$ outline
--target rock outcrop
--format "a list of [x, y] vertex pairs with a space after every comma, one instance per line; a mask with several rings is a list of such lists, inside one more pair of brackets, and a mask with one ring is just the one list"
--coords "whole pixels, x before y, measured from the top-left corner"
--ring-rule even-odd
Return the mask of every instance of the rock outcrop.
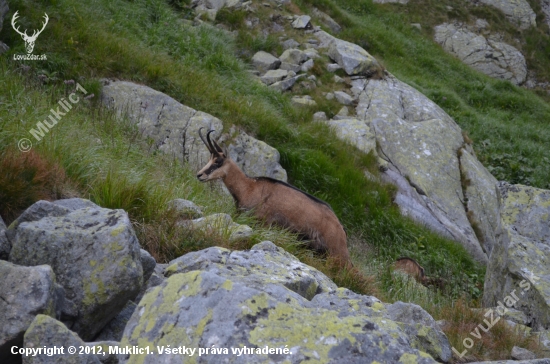
[[492, 6], [502, 11], [510, 22], [519, 27], [519, 29], [524, 30], [532, 26], [536, 26], [536, 15], [535, 13], [526, 0], [479, 0], [481, 3]]
[[[56, 280], [64, 289], [65, 301], [62, 311], [62, 321], [86, 340], [93, 338], [124, 306], [128, 300], [132, 299], [138, 294], [143, 283], [143, 274], [139, 244], [127, 214], [122, 210], [110, 210], [101, 208], [85, 200], [75, 199], [76, 203], [50, 203], [42, 200], [28, 208], [8, 229], [12, 246], [9, 257], [9, 261], [16, 264], [26, 266], [49, 265], [55, 274]], [[90, 204], [94, 206], [83, 207]]]
[[11, 352], [11, 346], [22, 347], [24, 334], [37, 314], [43, 314], [55, 317], [57, 297], [55, 282], [55, 275], [51, 267], [44, 265], [29, 267], [24, 267], [0, 260], [0, 363], [11, 363], [13, 359]]
[[11, 246], [7, 238], [6, 233], [6, 226], [1, 216], [0, 217], [0, 260], [6, 260], [8, 259], [9, 251], [11, 250]]
[[485, 287], [483, 301], [486, 306], [491, 307], [503, 302], [508, 307], [512, 307], [525, 313], [532, 328], [536, 330], [550, 330], [550, 191], [538, 189], [521, 185], [511, 185], [507, 183], [500, 183], [499, 190], [502, 201], [502, 232], [499, 243], [494, 248], [486, 275]]
[[463, 25], [446, 23], [435, 27], [435, 41], [443, 46], [446, 51], [456, 56], [466, 64], [473, 68], [494, 78], [508, 80], [517, 85], [524, 83], [527, 76], [527, 67], [525, 58], [519, 50], [512, 46], [491, 37], [487, 38], [480, 34], [477, 34], [469, 30]]
[[[165, 274], [169, 277], [162, 284], [148, 291], [140, 302], [125, 330], [121, 345], [140, 345], [152, 348], [182, 346], [190, 348], [202, 348], [201, 360], [206, 363], [228, 360], [237, 363], [299, 362], [309, 357], [324, 363], [359, 362], [367, 359], [381, 362], [416, 361], [422, 363], [436, 362], [424, 351], [431, 351], [440, 361], [450, 360], [450, 347], [444, 335], [431, 326], [433, 319], [423, 311], [424, 320], [418, 320], [404, 312], [404, 307], [386, 307], [374, 297], [361, 296], [344, 289], [339, 289], [321, 273], [301, 263], [289, 254], [267, 241], [254, 246], [250, 252], [234, 252], [220, 248], [211, 248], [184, 256], [170, 263]], [[149, 356], [120, 357], [122, 363], [130, 362], [151, 363], [157, 359]], [[166, 363], [181, 362], [181, 355], [168, 354], [163, 356]], [[410, 309], [424, 311], [418, 307]]]

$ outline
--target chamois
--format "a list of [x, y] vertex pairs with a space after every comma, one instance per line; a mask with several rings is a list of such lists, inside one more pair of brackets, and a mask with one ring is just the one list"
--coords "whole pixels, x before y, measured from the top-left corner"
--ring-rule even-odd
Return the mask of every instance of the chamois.
[[443, 290], [444, 286], [444, 280], [440, 278], [433, 278], [425, 276], [425, 272], [423, 267], [418, 264], [414, 259], [406, 257], [402, 257], [397, 259], [393, 266], [394, 270], [398, 270], [403, 272], [411, 276], [418, 282], [426, 286], [434, 286], [442, 290]]
[[281, 181], [267, 177], [248, 177], [209, 135], [215, 130], [208, 131], [205, 139], [200, 128], [199, 135], [211, 154], [209, 161], [197, 174], [197, 178], [202, 182], [221, 179], [233, 197], [239, 209], [248, 210], [253, 210], [255, 216], [262, 220], [267, 225], [275, 224], [291, 230], [298, 233], [309, 240], [312, 248], [319, 251], [326, 251], [337, 260], [340, 265], [350, 268], [353, 266], [348, 253], [345, 231], [330, 206], [325, 202], [300, 190], [293, 186]]

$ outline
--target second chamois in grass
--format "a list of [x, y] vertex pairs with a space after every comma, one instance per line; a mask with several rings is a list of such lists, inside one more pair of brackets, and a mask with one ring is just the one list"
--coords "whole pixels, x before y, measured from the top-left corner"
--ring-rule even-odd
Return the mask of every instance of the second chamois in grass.
[[326, 251], [341, 265], [349, 268], [353, 266], [348, 253], [346, 234], [341, 224], [330, 206], [325, 202], [284, 182], [267, 177], [248, 177], [210, 136], [213, 130], [208, 131], [205, 140], [200, 128], [199, 135], [211, 154], [209, 161], [197, 174], [197, 178], [203, 182], [221, 179], [233, 197], [239, 209], [252, 210], [255, 216], [262, 220], [268, 225], [275, 224], [296, 232], [308, 239], [313, 249], [320, 251]]
[[402, 257], [393, 262], [393, 269], [403, 272], [414, 278], [418, 282], [426, 286], [433, 286], [442, 290], [444, 287], [444, 280], [439, 278], [435, 278], [427, 277], [425, 274], [424, 268], [417, 263], [414, 259], [407, 257]]

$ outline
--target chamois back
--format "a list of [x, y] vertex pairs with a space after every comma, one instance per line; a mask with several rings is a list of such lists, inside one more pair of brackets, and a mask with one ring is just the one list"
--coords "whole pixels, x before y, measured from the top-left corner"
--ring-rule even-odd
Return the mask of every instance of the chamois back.
[[407, 257], [398, 258], [394, 264], [394, 270], [398, 270], [407, 274], [411, 276], [420, 283], [423, 283], [425, 276], [424, 268], [419, 265], [414, 259]]

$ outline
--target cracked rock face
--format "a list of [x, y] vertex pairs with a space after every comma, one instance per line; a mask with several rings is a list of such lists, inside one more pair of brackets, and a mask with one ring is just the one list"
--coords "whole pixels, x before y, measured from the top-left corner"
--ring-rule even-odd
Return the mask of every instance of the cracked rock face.
[[197, 133], [202, 126], [205, 132], [212, 129], [217, 131], [211, 135], [217, 140], [223, 128], [222, 122], [213, 116], [193, 109], [178, 102], [169, 96], [146, 86], [124, 81], [107, 81], [103, 88], [102, 100], [106, 105], [115, 109], [120, 116], [126, 116], [137, 125], [141, 135], [157, 149], [181, 161], [186, 161], [195, 169], [200, 169], [210, 159], [210, 154]]
[[503, 12], [509, 21], [516, 25], [519, 29], [524, 30], [532, 26], [536, 26], [536, 15], [535, 13], [526, 0], [479, 0], [481, 3], [495, 7]]
[[[53, 211], [49, 214], [39, 215], [25, 221], [20, 220], [14, 231], [9, 261], [16, 264], [28, 266], [48, 265], [53, 269], [57, 281], [65, 290], [66, 305], [63, 309], [63, 321], [84, 339], [89, 340], [121, 310], [129, 299], [133, 299], [138, 294], [143, 282], [143, 274], [139, 244], [127, 214], [122, 210], [114, 210], [104, 209], [97, 206], [72, 209], [63, 206], [66, 212], [60, 216], [60, 205], [42, 201], [40, 210], [34, 204], [28, 211]], [[21, 217], [34, 215], [26, 212]], [[52, 205], [49, 209], [43, 206]]]
[[525, 313], [532, 328], [536, 330], [550, 330], [550, 191], [521, 185], [512, 185], [501, 181], [499, 185], [499, 191], [502, 201], [502, 242], [495, 246], [487, 272], [484, 293], [484, 303], [486, 307], [497, 306], [498, 301], [502, 301], [515, 290], [518, 300], [511, 306]]
[[435, 41], [441, 45], [448, 52], [456, 56], [467, 65], [491, 77], [501, 79], [508, 80], [517, 85], [524, 83], [527, 76], [527, 68], [525, 59], [519, 50], [512, 46], [502, 42], [486, 38], [482, 35], [477, 34], [459, 25], [446, 23], [435, 27]]
[[[374, 297], [357, 295], [345, 289], [339, 289], [323, 274], [305, 265], [270, 242], [262, 242], [246, 252], [229, 250], [215, 247], [191, 253], [172, 261], [166, 270], [167, 280], [147, 292], [136, 309], [125, 330], [121, 345], [133, 345], [148, 346], [155, 350], [160, 346], [199, 348], [215, 348], [222, 351], [215, 354], [202, 354], [201, 363], [216, 363], [229, 360], [234, 363], [300, 363], [310, 357], [321, 363], [404, 362], [433, 363], [437, 362], [426, 351], [445, 361], [449, 360], [450, 347], [444, 335], [427, 324], [426, 313], [417, 316], [424, 319], [409, 318], [403, 322], [395, 321], [404, 310], [397, 307], [391, 310]], [[245, 348], [270, 348], [289, 351], [271, 354], [259, 352], [237, 355], [230, 348]], [[121, 363], [154, 363], [157, 358], [145, 355], [141, 356], [120, 357]], [[181, 363], [182, 355], [163, 355], [164, 363]]]

